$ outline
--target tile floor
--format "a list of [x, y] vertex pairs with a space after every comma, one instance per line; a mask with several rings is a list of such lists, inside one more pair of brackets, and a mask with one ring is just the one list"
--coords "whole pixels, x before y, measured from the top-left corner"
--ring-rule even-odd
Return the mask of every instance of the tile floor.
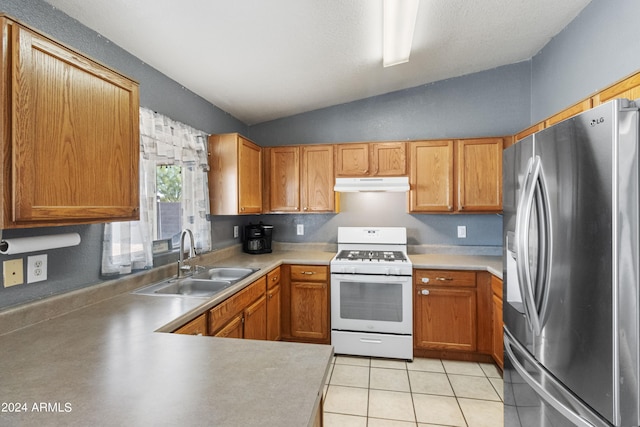
[[501, 375], [495, 365], [478, 363], [419, 358], [410, 363], [398, 360], [345, 356], [336, 356], [332, 364], [325, 389], [324, 412], [324, 427], [447, 427], [451, 426], [468, 427], [503, 427], [503, 389]]

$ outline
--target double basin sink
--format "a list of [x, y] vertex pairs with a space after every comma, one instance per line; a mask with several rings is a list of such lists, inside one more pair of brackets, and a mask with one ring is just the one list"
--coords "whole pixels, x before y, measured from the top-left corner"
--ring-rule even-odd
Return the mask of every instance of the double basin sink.
[[188, 277], [170, 279], [145, 287], [132, 292], [136, 294], [162, 296], [179, 296], [190, 297], [209, 298], [219, 293], [252, 274], [259, 269], [235, 267], [212, 267]]

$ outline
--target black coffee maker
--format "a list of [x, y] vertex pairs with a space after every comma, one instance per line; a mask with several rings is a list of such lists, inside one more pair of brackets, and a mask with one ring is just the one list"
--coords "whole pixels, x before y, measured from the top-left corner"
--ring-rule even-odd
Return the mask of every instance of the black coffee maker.
[[272, 240], [273, 226], [264, 224], [261, 222], [255, 225], [250, 223], [244, 227], [243, 240], [243, 251], [247, 253], [253, 254], [272, 253]]

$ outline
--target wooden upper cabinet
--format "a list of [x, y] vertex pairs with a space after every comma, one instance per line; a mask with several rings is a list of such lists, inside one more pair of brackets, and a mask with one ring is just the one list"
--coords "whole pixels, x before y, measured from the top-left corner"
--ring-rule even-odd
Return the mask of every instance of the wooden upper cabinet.
[[544, 122], [540, 122], [538, 123], [533, 125], [528, 128], [523, 130], [515, 135], [514, 136], [514, 141], [517, 142], [543, 129], [544, 129]]
[[268, 190], [269, 210], [277, 212], [298, 212], [300, 209], [300, 166], [299, 155], [300, 149], [296, 146], [286, 146], [282, 147], [275, 147], [267, 149], [269, 161], [268, 167], [269, 173], [269, 186]]
[[32, 227], [139, 219], [138, 175], [139, 153], [139, 96], [137, 83], [9, 19], [0, 16], [2, 31], [0, 81], [2, 136], [1, 162], [3, 166], [1, 188], [3, 204], [0, 221], [2, 228]]
[[474, 212], [500, 212], [502, 208], [502, 156], [503, 138], [482, 138], [480, 139], [415, 141], [410, 143], [410, 178], [409, 211], [415, 213]]
[[335, 176], [342, 177], [377, 176], [402, 176], [407, 174], [406, 155], [406, 143], [402, 142], [376, 142], [372, 143], [351, 143], [337, 144], [335, 147]]
[[458, 194], [457, 195], [457, 210], [461, 212], [500, 212], [502, 208], [502, 158], [503, 142], [502, 138], [483, 138], [481, 139], [469, 139], [456, 141], [457, 145], [457, 157], [456, 161]]
[[369, 144], [365, 143], [359, 143], [355, 144], [351, 143], [347, 143], [343, 144], [337, 144], [335, 147], [335, 175], [342, 177], [349, 177], [366, 176], [370, 175], [369, 156]]
[[450, 140], [434, 141], [417, 141], [409, 143], [410, 157], [410, 179], [409, 208], [410, 212], [452, 212], [454, 207], [454, 141]]
[[333, 162], [334, 158], [333, 145], [304, 145], [302, 146], [287, 146], [267, 148], [268, 160], [265, 164], [265, 170], [266, 180], [269, 184], [265, 191], [267, 202], [264, 211], [277, 212], [304, 212], [311, 213], [335, 211], [335, 203]]
[[589, 110], [592, 106], [592, 102], [590, 98], [577, 103], [554, 115], [545, 120], [545, 127], [549, 127], [559, 122], [583, 112]]
[[208, 176], [210, 193], [211, 213], [215, 215], [253, 214], [262, 212], [262, 148], [237, 133], [226, 134], [210, 135], [209, 140], [209, 171]]
[[317, 213], [318, 212], [335, 212], [334, 173], [333, 163], [334, 155], [334, 145], [310, 145], [301, 147], [302, 152], [301, 185], [301, 192], [300, 196], [303, 212]]
[[592, 98], [592, 103], [594, 107], [616, 98], [627, 98], [633, 100], [640, 98], [640, 73], [637, 73], [603, 90]]
[[371, 155], [372, 175], [377, 176], [407, 176], [407, 171], [406, 148], [406, 143], [402, 142], [386, 142], [382, 143], [370, 143]]

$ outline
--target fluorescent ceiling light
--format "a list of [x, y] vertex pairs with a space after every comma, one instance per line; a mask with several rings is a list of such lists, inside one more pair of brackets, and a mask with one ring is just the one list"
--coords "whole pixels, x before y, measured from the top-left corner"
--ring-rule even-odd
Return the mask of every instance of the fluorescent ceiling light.
[[383, 0], [383, 66], [386, 67], [408, 62], [410, 54], [417, 13], [418, 9], [419, 0]]

